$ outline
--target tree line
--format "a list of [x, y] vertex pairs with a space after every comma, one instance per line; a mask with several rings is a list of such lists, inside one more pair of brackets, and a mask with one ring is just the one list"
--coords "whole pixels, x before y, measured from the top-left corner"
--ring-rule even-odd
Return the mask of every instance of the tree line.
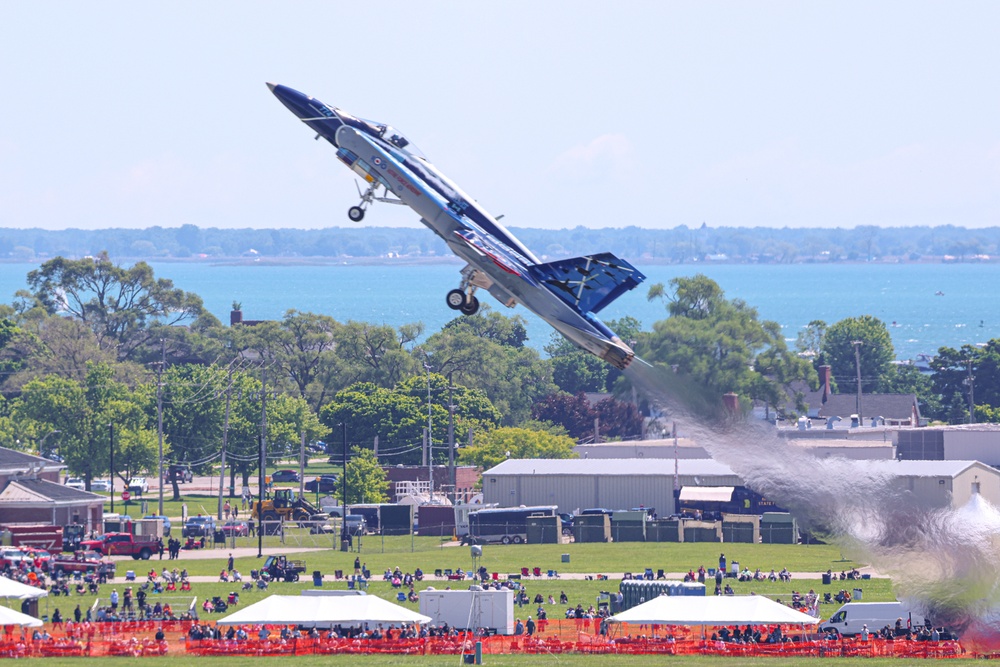
[[[108, 473], [113, 446], [116, 475], [125, 480], [157, 469], [161, 415], [165, 458], [206, 473], [218, 464], [224, 438], [230, 486], [240, 477], [245, 486], [255, 472], [264, 416], [270, 458], [297, 457], [301, 443], [340, 442], [345, 426], [352, 455], [387, 465], [422, 463], [424, 430], [429, 426], [436, 464], [447, 462], [453, 432], [459, 462], [488, 467], [508, 457], [569, 457], [578, 439], [640, 438], [643, 430], [642, 398], [620, 372], [554, 334], [544, 357], [528, 346], [524, 320], [484, 308], [476, 316], [456, 318], [425, 338], [420, 322], [396, 327], [335, 319], [327, 314], [288, 311], [281, 320], [226, 327], [203, 308], [201, 298], [157, 277], [145, 262], [120, 267], [102, 253], [93, 258], [50, 260], [28, 274], [28, 288], [17, 293], [12, 303], [0, 305], [0, 445], [46, 453], [57, 448], [72, 473], [90, 481]], [[803, 387], [817, 388], [819, 365], [831, 365], [834, 383], [852, 389], [860, 366], [864, 392], [916, 393], [925, 415], [948, 422], [995, 421], [1000, 414], [1000, 340], [983, 347], [941, 348], [930, 364], [932, 373], [896, 363], [887, 329], [877, 318], [862, 315], [831, 324], [813, 321], [790, 348], [776, 323], [760, 319], [751, 304], [726, 297], [719, 285], [701, 274], [650, 287], [648, 297], [664, 302], [666, 317], [647, 328], [630, 316], [607, 324], [645, 360], [686, 380], [687, 400], [708, 410], [718, 409], [723, 393], [736, 392], [743, 405], [765, 404], [791, 419], [804, 412]]]
[[[281, 320], [226, 327], [204, 308], [199, 297], [157, 277], [145, 262], [120, 267], [102, 253], [93, 258], [50, 260], [28, 274], [28, 287], [0, 310], [0, 445], [60, 454], [72, 474], [81, 476], [89, 489], [91, 481], [109, 473], [113, 446], [116, 474], [124, 480], [158, 468], [160, 416], [167, 462], [186, 463], [203, 474], [219, 463], [224, 437], [231, 489], [240, 477], [245, 486], [256, 470], [264, 414], [269, 456], [274, 459], [297, 456], [303, 439], [311, 444], [333, 438], [338, 445], [344, 423], [354, 456], [369, 452], [385, 465], [422, 463], [424, 429], [429, 425], [436, 463], [448, 461], [449, 429], [457, 434], [460, 462], [481, 465], [494, 458], [498, 447], [517, 452], [544, 451], [553, 456], [570, 456], [580, 429], [593, 429], [549, 409], [540, 420], [537, 406], [562, 395], [550, 361], [528, 346], [524, 321], [483, 308], [477, 316], [456, 318], [418, 344], [424, 328], [418, 323], [396, 327], [335, 319], [327, 315], [289, 310]], [[599, 407], [607, 415], [599, 428], [602, 437], [626, 437], [641, 432], [641, 417], [612, 401]]]
[[[951, 259], [955, 261], [980, 261], [1000, 255], [1000, 228], [970, 229], [954, 226], [881, 228], [876, 227], [792, 229], [711, 227], [704, 224], [697, 226], [680, 225], [669, 229], [650, 229], [632, 225], [620, 228], [554, 230], [515, 227], [511, 230], [540, 256], [553, 259], [584, 255], [599, 250], [610, 251], [626, 258], [678, 263], [712, 260], [739, 262], [801, 262], [874, 261], [889, 257], [898, 262]], [[113, 257], [138, 259], [263, 257], [268, 258], [331, 258], [404, 256], [418, 258], [452, 257], [443, 241], [418, 228], [336, 227], [313, 230], [291, 229], [234, 229], [202, 228], [188, 224], [175, 228], [152, 227], [144, 229], [50, 230], [9, 228], [0, 230], [0, 259], [27, 261], [63, 256], [77, 258], [106, 251]]]

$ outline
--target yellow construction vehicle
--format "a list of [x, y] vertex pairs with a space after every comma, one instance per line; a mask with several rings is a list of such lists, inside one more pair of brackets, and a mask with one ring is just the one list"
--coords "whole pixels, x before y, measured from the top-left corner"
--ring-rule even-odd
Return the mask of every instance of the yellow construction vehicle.
[[313, 505], [298, 494], [292, 489], [282, 488], [275, 491], [262, 501], [256, 501], [252, 502], [251, 517], [265, 522], [265, 528], [268, 533], [276, 532], [281, 521], [296, 521], [301, 522], [320, 521], [329, 517], [324, 515]]

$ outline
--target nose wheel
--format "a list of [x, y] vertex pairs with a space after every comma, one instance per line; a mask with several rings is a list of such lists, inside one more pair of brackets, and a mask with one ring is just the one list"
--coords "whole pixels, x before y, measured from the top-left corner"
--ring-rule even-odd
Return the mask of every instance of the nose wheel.
[[480, 305], [478, 300], [471, 292], [467, 294], [463, 289], [455, 289], [448, 292], [446, 298], [446, 302], [449, 308], [459, 311], [468, 316], [473, 315], [478, 312]]
[[360, 206], [354, 206], [349, 209], [348, 214], [349, 219], [355, 222], [359, 222], [364, 218], [365, 212]]

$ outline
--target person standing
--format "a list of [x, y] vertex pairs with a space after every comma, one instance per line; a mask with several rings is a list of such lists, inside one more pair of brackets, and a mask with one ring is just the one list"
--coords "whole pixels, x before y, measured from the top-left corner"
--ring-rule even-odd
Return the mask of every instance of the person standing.
[[230, 553], [228, 558], [227, 565], [227, 570], [231, 573], [234, 569], [234, 558], [232, 554], [233, 553]]
[[527, 634], [529, 637], [533, 635], [535, 631], [536, 627], [535, 623], [530, 615], [527, 620], [526, 628]]
[[361, 574], [361, 565], [360, 558], [356, 557], [354, 564], [354, 567], [355, 575], [357, 575]]

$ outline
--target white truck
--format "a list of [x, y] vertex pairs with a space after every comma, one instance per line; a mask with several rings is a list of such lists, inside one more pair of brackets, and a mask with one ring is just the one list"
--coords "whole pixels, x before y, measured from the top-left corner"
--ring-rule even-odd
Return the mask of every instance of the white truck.
[[895, 629], [896, 621], [901, 619], [903, 628], [910, 627], [915, 629], [926, 624], [925, 616], [911, 610], [909, 606], [902, 602], [894, 602], [850, 602], [845, 604], [827, 620], [819, 625], [820, 632], [827, 632], [831, 629], [835, 629], [843, 636], [853, 636], [861, 634], [865, 625], [872, 635], [887, 625]]

